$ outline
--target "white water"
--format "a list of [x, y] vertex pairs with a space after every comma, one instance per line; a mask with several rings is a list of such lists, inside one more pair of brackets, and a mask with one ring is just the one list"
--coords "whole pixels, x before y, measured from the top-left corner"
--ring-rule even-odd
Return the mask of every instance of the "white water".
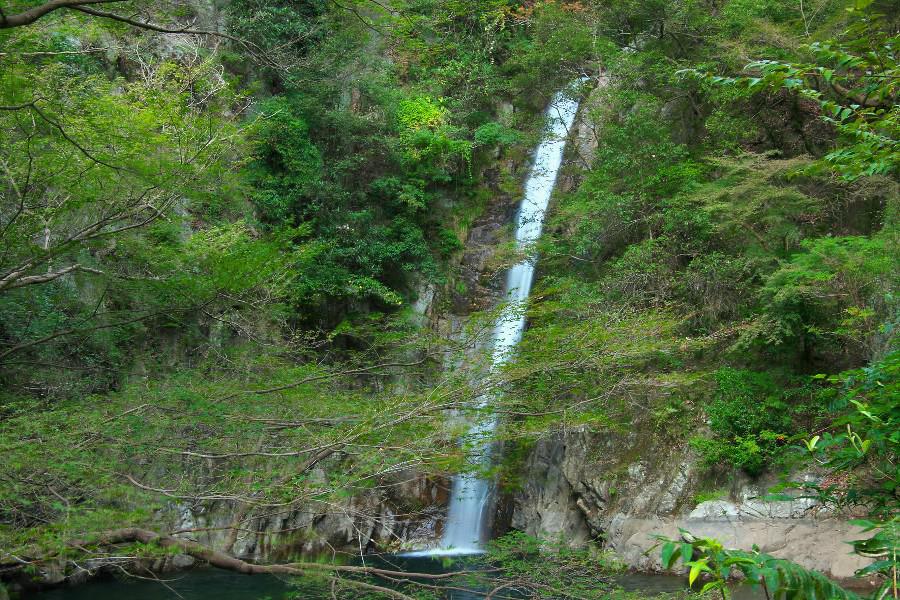
[[[578, 102], [564, 90], [556, 94], [546, 111], [549, 123], [545, 138], [535, 151], [533, 163], [525, 185], [525, 191], [516, 222], [516, 244], [519, 249], [526, 250], [540, 237], [544, 218], [562, 161], [564, 147], [578, 108]], [[422, 554], [443, 555], [480, 553], [486, 538], [487, 514], [491, 507], [491, 482], [471, 473], [454, 476], [447, 520], [440, 548]], [[493, 370], [504, 364], [521, 339], [525, 325], [524, 306], [529, 296], [535, 269], [535, 261], [527, 258], [517, 264], [508, 272], [504, 290], [506, 303], [494, 326], [492, 361]], [[476, 448], [469, 454], [469, 461], [479, 466], [490, 466], [490, 446], [483, 440], [492, 433], [497, 424], [495, 417], [474, 423], [469, 432]], [[479, 408], [484, 408], [492, 397], [489, 393], [479, 401]]]

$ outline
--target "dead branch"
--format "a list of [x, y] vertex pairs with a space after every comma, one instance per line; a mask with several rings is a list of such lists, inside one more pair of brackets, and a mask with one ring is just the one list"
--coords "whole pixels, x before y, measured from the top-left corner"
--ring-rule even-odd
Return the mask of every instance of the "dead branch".
[[[400, 578], [414, 584], [413, 579], [432, 581], [451, 579], [460, 576], [473, 574], [473, 571], [457, 571], [442, 573], [426, 573], [398, 571], [375, 567], [318, 563], [299, 562], [283, 564], [256, 564], [247, 562], [221, 551], [217, 551], [193, 541], [134, 527], [129, 527], [101, 533], [91, 538], [71, 540], [65, 545], [70, 548], [83, 551], [87, 549], [137, 543], [177, 550], [214, 567], [248, 575], [262, 574], [301, 575], [313, 572], [331, 572], [335, 574], [371, 575], [388, 579]], [[340, 579], [343, 583], [363, 589], [379, 592], [401, 600], [413, 600], [411, 596], [396, 590], [355, 579]], [[12, 568], [20, 569], [55, 558], [55, 554], [29, 560], [20, 557]]]

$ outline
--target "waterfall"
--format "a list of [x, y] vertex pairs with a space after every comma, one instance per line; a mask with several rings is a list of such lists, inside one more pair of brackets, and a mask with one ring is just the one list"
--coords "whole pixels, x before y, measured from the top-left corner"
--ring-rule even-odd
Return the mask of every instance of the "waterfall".
[[[533, 162], [525, 184], [524, 197], [518, 212], [515, 235], [517, 248], [526, 249], [540, 238], [544, 218], [562, 161], [566, 139], [575, 119], [578, 103], [565, 89], [555, 95], [545, 112], [549, 123], [545, 137], [535, 151]], [[440, 548], [430, 554], [467, 554], [480, 552], [487, 535], [486, 529], [488, 512], [491, 508], [491, 483], [475, 474], [465, 473], [453, 477], [448, 515]], [[510, 269], [507, 275], [504, 291], [506, 303], [494, 326], [491, 369], [504, 365], [521, 339], [525, 325], [524, 306], [529, 296], [535, 269], [534, 259], [525, 258]], [[483, 440], [493, 432], [497, 424], [496, 418], [479, 421], [470, 428], [469, 434], [475, 441], [475, 448], [469, 455], [470, 462], [482, 466], [490, 466], [490, 446]], [[479, 408], [486, 407], [491, 397], [489, 393], [479, 400]]]

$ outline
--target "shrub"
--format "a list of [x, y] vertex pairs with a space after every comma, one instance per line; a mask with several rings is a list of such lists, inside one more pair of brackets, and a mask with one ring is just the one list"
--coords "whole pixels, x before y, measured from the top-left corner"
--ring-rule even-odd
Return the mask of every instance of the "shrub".
[[482, 125], [475, 130], [474, 134], [475, 146], [482, 146], [507, 145], [520, 141], [520, 137], [517, 132], [495, 121], [491, 121]]
[[704, 407], [714, 438], [693, 438], [690, 443], [703, 457], [705, 464], [712, 466], [725, 463], [744, 470], [751, 475], [757, 475], [769, 464], [778, 460], [782, 453], [782, 449], [793, 431], [792, 407], [785, 401], [785, 396], [770, 373], [722, 367], [715, 374], [717, 389], [711, 400]]
[[751, 330], [742, 342], [782, 346], [804, 350], [815, 346], [828, 353], [846, 353], [848, 348], [855, 350], [857, 360], [868, 356], [878, 333], [878, 325], [891, 316], [892, 289], [897, 262], [891, 255], [887, 241], [880, 237], [824, 237], [802, 242], [803, 251], [794, 255], [767, 279], [761, 293], [764, 305], [759, 327]]
[[782, 400], [780, 390], [769, 373], [723, 367], [716, 372], [715, 377], [718, 388], [712, 401], [705, 407], [710, 423], [710, 427], [716, 434], [727, 437], [754, 435], [766, 429], [781, 430], [791, 427], [786, 404]]

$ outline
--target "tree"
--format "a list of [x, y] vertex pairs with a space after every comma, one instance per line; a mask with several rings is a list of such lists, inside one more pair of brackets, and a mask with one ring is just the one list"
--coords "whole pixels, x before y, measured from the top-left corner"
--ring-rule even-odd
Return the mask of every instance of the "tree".
[[205, 59], [186, 66], [162, 61], [150, 67], [139, 81], [108, 80], [104, 75], [87, 74], [73, 82], [64, 64], [51, 63], [36, 72], [27, 62], [8, 60], [0, 78], [0, 96], [7, 110], [0, 111], [5, 140], [0, 155], [0, 173], [3, 177], [0, 235], [5, 249], [0, 259], [0, 296], [25, 288], [43, 285], [79, 275], [137, 280], [159, 276], [160, 270], [148, 262], [138, 271], [121, 261], [135, 235], [158, 223], [183, 221], [186, 200], [208, 202], [227, 179], [230, 168], [225, 163], [241, 144], [242, 130], [233, 122], [208, 119], [210, 105], [232, 105], [239, 111], [247, 106], [216, 73], [214, 63]]
[[[900, 66], [895, 51], [900, 40], [890, 15], [882, 13], [874, 0], [857, 0], [849, 10], [851, 22], [841, 38], [807, 45], [805, 49], [814, 60], [807, 62], [791, 62], [768, 60], [752, 62], [745, 68], [755, 76], [737, 78], [705, 75], [712, 84], [736, 86], [753, 93], [768, 89], [785, 89], [818, 103], [821, 111], [821, 118], [834, 127], [838, 135], [837, 147], [820, 159], [818, 171], [829, 170], [847, 180], [878, 174], [896, 174], [900, 165], [900, 105], [897, 101], [900, 94]], [[698, 73], [690, 69], [684, 73]]]
[[9, 29], [31, 25], [54, 12], [61, 11], [71, 11], [125, 23], [131, 26], [156, 32], [215, 36], [246, 44], [243, 40], [223, 32], [216, 31], [195, 29], [190, 27], [166, 27], [135, 19], [127, 15], [95, 9], [96, 5], [117, 5], [128, 4], [131, 8], [146, 9], [150, 5], [142, 6], [142, 2], [131, 2], [127, 0], [49, 0], [51, 1], [36, 4], [29, 1], [15, 3], [5, 10], [0, 9], [0, 29]]

